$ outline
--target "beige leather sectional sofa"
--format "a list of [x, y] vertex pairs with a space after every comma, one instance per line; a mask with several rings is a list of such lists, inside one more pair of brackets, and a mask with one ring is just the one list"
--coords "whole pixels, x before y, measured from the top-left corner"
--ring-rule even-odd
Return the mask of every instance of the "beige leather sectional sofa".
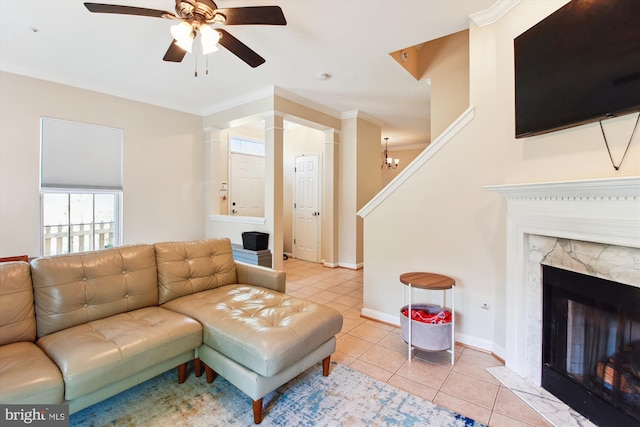
[[178, 382], [186, 380], [187, 362], [194, 360], [195, 374], [200, 377], [203, 362], [210, 383], [217, 372], [253, 399], [254, 422], [262, 422], [262, 397], [317, 363], [323, 361], [323, 374], [328, 376], [330, 355], [335, 351], [335, 336], [342, 328], [342, 315], [330, 307], [285, 295], [285, 273], [234, 261], [230, 242], [227, 238], [184, 242], [172, 242], [126, 246], [98, 251], [33, 259], [30, 264], [23, 262], [0, 263], [0, 403], [66, 403], [73, 413], [178, 366]]

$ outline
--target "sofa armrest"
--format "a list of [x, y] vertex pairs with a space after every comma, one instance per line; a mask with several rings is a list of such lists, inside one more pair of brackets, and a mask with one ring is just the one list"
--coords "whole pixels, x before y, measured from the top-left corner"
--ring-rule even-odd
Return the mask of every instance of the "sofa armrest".
[[284, 293], [285, 291], [286, 272], [261, 266], [248, 264], [235, 260], [238, 283], [241, 284], [248, 284], [267, 288]]

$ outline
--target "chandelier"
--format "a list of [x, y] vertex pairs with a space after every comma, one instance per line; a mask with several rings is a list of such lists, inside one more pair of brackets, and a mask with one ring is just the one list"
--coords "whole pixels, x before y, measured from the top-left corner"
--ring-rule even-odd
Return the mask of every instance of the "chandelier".
[[395, 159], [391, 157], [390, 156], [388, 152], [388, 137], [384, 137], [385, 142], [385, 146], [383, 158], [381, 166], [381, 170], [386, 165], [388, 169], [394, 169], [398, 167], [400, 159]]

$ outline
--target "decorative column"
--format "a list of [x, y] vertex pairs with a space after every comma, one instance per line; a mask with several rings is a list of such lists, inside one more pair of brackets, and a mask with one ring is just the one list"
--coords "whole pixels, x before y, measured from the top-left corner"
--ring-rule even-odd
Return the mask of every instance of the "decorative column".
[[284, 175], [283, 170], [283, 153], [284, 131], [283, 117], [279, 112], [274, 112], [265, 117], [265, 218], [267, 226], [271, 229], [270, 239], [272, 243], [273, 268], [278, 269], [283, 269], [283, 231], [284, 229], [283, 208]]
[[338, 267], [338, 227], [337, 223], [338, 213], [338, 205], [337, 201], [338, 187], [338, 156], [340, 137], [340, 132], [334, 129], [325, 130], [323, 180], [322, 186], [323, 190], [321, 213], [322, 228], [321, 247], [321, 257], [326, 267]]

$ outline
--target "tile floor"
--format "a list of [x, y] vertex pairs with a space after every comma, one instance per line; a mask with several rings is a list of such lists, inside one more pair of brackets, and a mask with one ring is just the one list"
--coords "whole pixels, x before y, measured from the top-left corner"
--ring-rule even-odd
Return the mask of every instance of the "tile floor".
[[287, 293], [332, 306], [344, 315], [343, 328], [337, 338], [337, 351], [332, 357], [332, 361], [338, 362], [447, 408], [494, 427], [551, 426], [546, 420], [486, 371], [485, 367], [502, 366], [501, 362], [488, 353], [457, 345], [455, 351], [456, 363], [452, 369], [450, 362], [452, 356], [447, 352], [416, 352], [411, 362], [407, 362], [407, 346], [402, 339], [399, 328], [360, 317], [363, 287], [362, 270], [357, 271], [343, 268], [330, 269], [316, 264], [290, 258], [283, 263], [287, 276]]

